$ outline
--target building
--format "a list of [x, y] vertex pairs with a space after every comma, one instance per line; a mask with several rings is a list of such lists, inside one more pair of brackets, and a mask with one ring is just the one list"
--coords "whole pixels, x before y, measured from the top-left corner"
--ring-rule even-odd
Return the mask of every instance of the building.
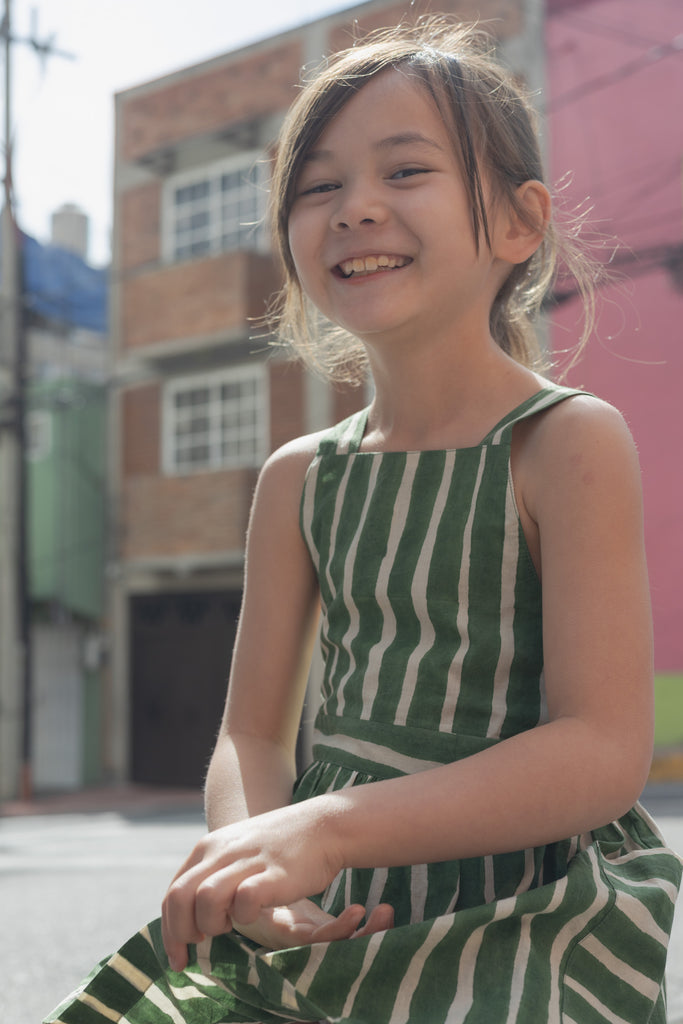
[[[263, 226], [269, 158], [284, 113], [295, 96], [301, 68], [350, 43], [355, 34], [429, 11], [431, 3], [374, 0], [119, 94], [116, 98], [115, 200], [111, 324], [116, 392], [111, 433], [111, 508], [117, 511], [112, 565], [111, 672], [108, 711], [107, 765], [111, 776], [149, 783], [198, 784], [202, 779], [222, 708], [241, 593], [245, 529], [257, 472], [268, 453], [290, 438], [336, 421], [366, 401], [362, 391], [334, 390], [267, 349], [255, 326], [280, 280]], [[543, 85], [542, 8], [541, 0], [443, 0], [439, 11], [492, 20], [504, 55], [535, 87]]]
[[[104, 569], [106, 562], [106, 414], [109, 390], [106, 327], [107, 272], [86, 264], [88, 218], [72, 205], [55, 213], [52, 239], [47, 245], [21, 235], [22, 330], [2, 396], [4, 433], [1, 442], [17, 451], [12, 473], [3, 465], [3, 480], [7, 482], [0, 561], [3, 584], [0, 600], [0, 631], [6, 648], [16, 643], [22, 654], [15, 661], [6, 654], [0, 672], [0, 798], [15, 796], [19, 790], [75, 789], [101, 778], [99, 730], [103, 653]], [[24, 437], [16, 413], [23, 408]], [[18, 360], [24, 365], [20, 374], [15, 371]]]
[[[639, 449], [645, 497], [645, 528], [655, 628], [655, 665], [657, 673], [683, 677], [683, 595], [679, 581], [683, 562], [683, 475], [681, 471], [681, 388], [683, 380], [683, 207], [681, 197], [683, 146], [680, 128], [680, 98], [683, 93], [683, 20], [679, 6], [663, 0], [651, 0], [646, 6], [636, 0], [548, 0], [546, 35], [548, 79], [547, 117], [552, 174], [557, 180], [570, 171], [562, 192], [562, 205], [568, 210], [581, 206], [588, 211], [589, 239], [598, 244], [599, 258], [611, 261], [612, 284], [601, 289], [596, 330], [570, 381], [600, 395], [623, 411]], [[580, 313], [577, 297], [571, 295], [551, 313], [553, 348], [559, 353], [575, 340]]]
[[38, 791], [77, 789], [101, 779], [100, 740], [101, 701], [104, 647], [103, 628], [107, 528], [105, 442], [108, 385], [74, 375], [33, 381], [28, 397], [29, 589], [31, 608], [32, 688], [32, 783]]

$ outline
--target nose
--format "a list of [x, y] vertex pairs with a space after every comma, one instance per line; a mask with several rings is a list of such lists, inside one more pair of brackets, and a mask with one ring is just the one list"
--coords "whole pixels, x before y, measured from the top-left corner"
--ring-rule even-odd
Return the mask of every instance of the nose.
[[387, 216], [386, 207], [379, 197], [377, 188], [366, 182], [357, 182], [352, 184], [346, 184], [338, 190], [338, 201], [332, 214], [332, 225], [334, 229], [342, 231], [357, 228], [364, 225], [372, 225], [381, 223]]

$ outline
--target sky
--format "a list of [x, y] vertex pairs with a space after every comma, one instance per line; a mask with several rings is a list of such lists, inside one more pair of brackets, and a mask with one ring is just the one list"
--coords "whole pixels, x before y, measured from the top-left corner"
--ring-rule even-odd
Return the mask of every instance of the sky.
[[[210, 58], [313, 19], [355, 6], [358, 0], [11, 0], [12, 36], [25, 40], [33, 36], [41, 42], [50, 41], [56, 53], [43, 61], [29, 45], [20, 42], [12, 47], [11, 64], [12, 137], [14, 141], [13, 174], [19, 224], [22, 230], [41, 241], [49, 241], [51, 213], [65, 203], [74, 202], [91, 217], [88, 260], [97, 266], [108, 262], [112, 209], [113, 97], [116, 92]], [[4, 53], [0, 83], [4, 109]], [[4, 150], [4, 112], [1, 130]]]

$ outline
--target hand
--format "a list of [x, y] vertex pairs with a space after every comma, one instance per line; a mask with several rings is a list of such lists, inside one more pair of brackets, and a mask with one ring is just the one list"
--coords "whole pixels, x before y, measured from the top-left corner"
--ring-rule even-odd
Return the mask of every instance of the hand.
[[328, 942], [360, 937], [393, 927], [394, 911], [387, 903], [374, 907], [362, 929], [358, 927], [365, 913], [365, 908], [357, 904], [348, 907], [336, 918], [322, 910], [316, 903], [303, 899], [290, 905], [262, 910], [255, 922], [245, 925], [233, 919], [233, 927], [239, 932], [269, 949], [279, 949], [322, 942]]
[[[263, 909], [288, 907], [302, 899], [324, 890], [344, 865], [338, 852], [333, 849], [321, 824], [327, 797], [316, 798], [279, 809], [212, 831], [199, 842], [172, 882], [162, 906], [162, 933], [170, 964], [175, 969], [182, 969], [187, 961], [187, 944], [230, 931], [235, 920], [246, 926], [256, 922]], [[359, 923], [361, 913], [353, 921], [347, 919], [342, 923], [352, 931]], [[274, 927], [271, 914], [270, 929]]]

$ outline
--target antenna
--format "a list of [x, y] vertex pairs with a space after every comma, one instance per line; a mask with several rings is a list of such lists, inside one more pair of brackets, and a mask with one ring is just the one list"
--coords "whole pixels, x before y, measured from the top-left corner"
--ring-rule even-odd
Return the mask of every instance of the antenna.
[[58, 56], [67, 59], [76, 59], [75, 55], [59, 49], [55, 46], [56, 33], [53, 33], [49, 36], [41, 40], [39, 36], [38, 25], [38, 10], [34, 6], [31, 10], [31, 31], [29, 37], [21, 39], [16, 37], [13, 41], [18, 42], [22, 42], [30, 45], [41, 61], [41, 69], [44, 74], [47, 58], [51, 56]]

